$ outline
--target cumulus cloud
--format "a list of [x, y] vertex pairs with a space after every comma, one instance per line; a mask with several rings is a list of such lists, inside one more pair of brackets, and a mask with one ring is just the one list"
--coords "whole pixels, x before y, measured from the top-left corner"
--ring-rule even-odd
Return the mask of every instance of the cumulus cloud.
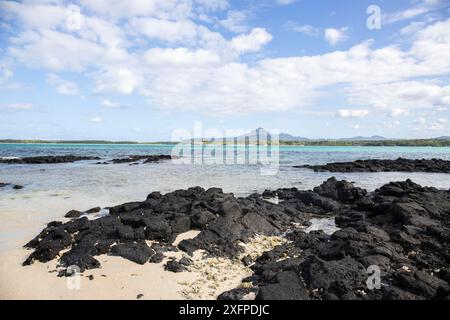
[[118, 102], [113, 101], [106, 99], [101, 102], [101, 106], [107, 108], [120, 108], [121, 106], [122, 105]]
[[[358, 43], [348, 49], [316, 55], [269, 58], [261, 58], [264, 48], [274, 38], [266, 29], [258, 27], [227, 37], [202, 22], [214, 12], [229, 15], [231, 10], [227, 1], [217, 0], [122, 1], [82, 0], [78, 3], [84, 20], [80, 29], [66, 28], [66, 7], [58, 1], [38, 2], [22, 2], [0, 1], [0, 8], [6, 19], [15, 19], [20, 26], [9, 40], [5, 55], [30, 68], [39, 68], [51, 73], [64, 72], [83, 73], [93, 78], [95, 92], [143, 95], [155, 107], [208, 112], [214, 114], [229, 114], [289, 110], [310, 105], [330, 87], [337, 86], [349, 103], [341, 110], [350, 110], [347, 117], [358, 117], [354, 110], [382, 109], [387, 114], [400, 117], [413, 108], [450, 108], [449, 83], [441, 77], [450, 74], [450, 18], [411, 31], [411, 44], [400, 47], [393, 45], [377, 47], [374, 41]], [[324, 35], [329, 44], [336, 45], [346, 38], [347, 28], [325, 30]], [[0, 77], [11, 79], [8, 69], [1, 69]], [[299, 32], [312, 32], [314, 27], [299, 26]], [[31, 12], [40, 12], [38, 20]], [[243, 55], [253, 55], [250, 59], [244, 59]], [[440, 81], [432, 80], [439, 77]]]
[[94, 117], [88, 120], [91, 122], [94, 123], [102, 123], [103, 121], [103, 119], [101, 117], [97, 116]]
[[260, 50], [262, 46], [266, 44], [272, 40], [272, 35], [267, 32], [264, 28], [254, 28], [250, 33], [245, 35], [241, 35], [234, 37], [231, 41], [231, 47], [240, 53], [252, 52], [256, 52]]
[[369, 110], [359, 109], [341, 109], [337, 111], [336, 115], [337, 117], [346, 118], [361, 118], [365, 117], [369, 114]]
[[65, 80], [58, 76], [54, 74], [48, 74], [47, 77], [47, 83], [55, 87], [58, 93], [66, 95], [75, 95], [79, 93], [79, 89], [77, 85], [75, 83]]
[[227, 15], [225, 19], [219, 20], [219, 24], [223, 27], [233, 32], [238, 33], [246, 32], [249, 28], [246, 24], [247, 16], [247, 14], [243, 11], [233, 10], [227, 11]]
[[341, 42], [347, 38], [347, 28], [343, 28], [337, 29], [333, 28], [329, 28], [324, 31], [324, 39], [330, 44], [334, 46]]

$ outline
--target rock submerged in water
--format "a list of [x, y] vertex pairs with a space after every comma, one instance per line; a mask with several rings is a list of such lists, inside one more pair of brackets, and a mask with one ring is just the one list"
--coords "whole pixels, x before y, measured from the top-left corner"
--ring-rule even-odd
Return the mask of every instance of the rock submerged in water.
[[145, 164], [148, 163], [154, 163], [167, 160], [175, 159], [179, 158], [174, 156], [161, 154], [162, 155], [132, 155], [122, 158], [117, 158], [110, 160], [112, 161], [99, 162], [96, 164], [113, 164], [130, 163], [130, 165], [139, 165], [141, 162]]
[[41, 164], [62, 163], [69, 163], [78, 161], [91, 160], [97, 160], [101, 159], [98, 157], [82, 156], [66, 155], [64, 156], [46, 156], [26, 157], [22, 158], [4, 159], [0, 159], [0, 163], [11, 164]]
[[359, 160], [352, 162], [342, 162], [330, 163], [323, 165], [313, 165], [293, 166], [296, 168], [308, 168], [318, 172], [322, 172], [326, 171], [333, 172], [406, 172], [419, 172], [442, 173], [450, 173], [450, 161], [441, 159], [409, 159], [399, 158], [395, 160], [381, 160], [377, 159]]
[[[64, 267], [76, 265], [81, 271], [101, 267], [95, 256], [102, 254], [116, 255], [140, 264], [161, 262], [167, 249], [178, 234], [194, 229], [201, 231], [195, 238], [181, 241], [178, 247], [189, 255], [201, 248], [211, 255], [236, 259], [241, 252], [240, 242], [246, 242], [254, 235], [286, 235], [289, 242], [274, 248], [253, 261], [245, 261], [253, 271], [251, 278], [252, 288], [237, 288], [220, 294], [219, 299], [239, 299], [252, 291], [260, 299], [449, 299], [450, 285], [450, 192], [420, 186], [410, 181], [390, 182], [370, 194], [350, 183], [331, 178], [310, 192], [292, 188], [265, 192], [282, 200], [279, 204], [269, 203], [256, 194], [243, 198], [237, 198], [216, 188], [205, 190], [199, 187], [176, 191], [163, 195], [157, 192], [150, 194], [145, 201], [126, 203], [109, 209], [111, 214], [91, 221], [85, 217], [64, 223], [52, 222], [35, 238], [25, 246], [35, 250], [23, 264], [31, 264], [35, 260], [46, 262], [57, 258], [64, 251], [58, 263]], [[307, 233], [293, 226], [306, 224], [315, 215], [334, 216], [340, 230], [330, 235], [317, 230]], [[381, 269], [381, 289], [371, 291], [366, 284], [369, 275], [367, 268], [374, 265]], [[168, 260], [165, 269], [176, 272], [183, 271], [190, 262], [186, 259]], [[148, 247], [146, 240], [159, 241]]]
[[11, 187], [15, 190], [20, 190], [24, 188], [23, 186], [19, 185], [14, 185], [10, 183], [4, 183], [0, 182], [0, 188], [8, 187], [9, 186], [13, 186]]

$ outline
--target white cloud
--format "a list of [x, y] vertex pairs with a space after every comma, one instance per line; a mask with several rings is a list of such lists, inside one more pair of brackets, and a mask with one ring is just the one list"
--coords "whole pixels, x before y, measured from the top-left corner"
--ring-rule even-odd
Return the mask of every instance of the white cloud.
[[249, 28], [246, 24], [247, 16], [246, 12], [234, 10], [231, 10], [227, 12], [227, 16], [226, 18], [219, 21], [219, 24], [223, 27], [233, 32], [238, 33], [246, 32]]
[[91, 122], [94, 123], [102, 123], [103, 121], [103, 119], [101, 117], [97, 116], [94, 117], [88, 120]]
[[34, 108], [34, 105], [30, 103], [12, 103], [10, 104], [2, 105], [1, 104], [0, 109], [15, 110], [17, 111], [30, 110]]
[[318, 36], [320, 33], [320, 29], [311, 25], [299, 25], [293, 21], [288, 21], [285, 25], [285, 26], [288, 30], [296, 32], [305, 34], [311, 36]]
[[167, 49], [157, 48], [151, 49], [145, 52], [144, 57], [146, 63], [153, 67], [189, 67], [213, 65], [221, 63], [221, 57], [215, 53], [210, 51], [201, 49], [194, 51], [181, 47], [176, 49], [166, 48]]
[[350, 128], [356, 130], [360, 129], [360, 125], [358, 124], [351, 124], [347, 126]]
[[121, 106], [121, 104], [117, 102], [106, 99], [102, 101], [101, 106], [107, 108], [120, 108]]
[[337, 111], [336, 115], [337, 117], [346, 118], [361, 118], [365, 117], [369, 114], [369, 110], [359, 109], [341, 109]]
[[77, 85], [75, 83], [65, 80], [58, 76], [54, 74], [48, 74], [47, 77], [47, 83], [55, 87], [58, 93], [66, 95], [76, 95], [79, 93], [79, 89]]
[[347, 28], [343, 28], [337, 29], [333, 28], [329, 28], [324, 31], [324, 37], [327, 42], [332, 45], [336, 45], [346, 39], [347, 37], [346, 32], [347, 34]]
[[129, 68], [117, 67], [108, 67], [105, 71], [100, 73], [96, 75], [94, 79], [96, 84], [96, 91], [99, 92], [117, 91], [117, 92], [128, 95], [133, 93], [142, 81], [141, 75], [136, 71]]
[[[78, 30], [68, 30], [54, 12], [65, 12], [66, 7], [57, 1], [45, 2], [40, 10], [42, 21], [30, 15], [37, 2], [10, 3], [0, 0], [6, 18], [15, 17], [19, 26], [4, 53], [16, 62], [33, 68], [41, 68], [49, 72], [82, 72], [93, 79], [96, 91], [144, 95], [155, 107], [208, 112], [215, 114], [232, 114], [247, 112], [280, 111], [299, 108], [309, 105], [331, 87], [334, 93], [343, 94], [349, 101], [344, 110], [361, 110], [384, 109], [393, 116], [401, 115], [395, 109], [409, 110], [413, 108], [448, 108], [450, 104], [449, 83], [443, 76], [450, 74], [450, 18], [411, 32], [411, 45], [399, 47], [392, 45], [375, 48], [375, 41], [365, 41], [348, 49], [318, 55], [271, 58], [260, 58], [262, 48], [272, 40], [272, 35], [264, 28], [255, 28], [249, 32], [230, 38], [202, 24], [214, 10], [231, 10], [227, 1], [216, 0], [120, 1], [84, 0], [79, 2], [83, 16], [83, 27]], [[336, 45], [346, 37], [346, 28], [328, 33], [327, 41]], [[11, 68], [1, 69], [4, 78], [11, 79]], [[312, 32], [314, 27], [299, 26], [299, 32]], [[243, 59], [241, 55], [254, 53], [249, 59]], [[211, 19], [211, 25], [218, 19]], [[432, 80], [440, 76], [440, 81]]]
[[425, 118], [423, 117], [419, 117], [413, 121], [413, 124], [423, 125], [427, 122]]
[[252, 52], [256, 52], [261, 50], [262, 46], [268, 43], [272, 40], [272, 35], [267, 32], [264, 28], [254, 28], [250, 33], [245, 35], [241, 35], [234, 37], [231, 41], [231, 47], [240, 53]]
[[349, 102], [360, 105], [364, 104], [383, 109], [391, 109], [391, 116], [398, 116], [408, 114], [408, 110], [414, 108], [432, 108], [437, 107], [450, 106], [450, 85], [440, 85], [436, 83], [428, 81], [399, 81], [399, 82], [376, 84], [361, 86], [355, 86], [349, 90]]
[[287, 5], [295, 2], [298, 0], [276, 0], [277, 3], [283, 5]]
[[385, 121], [384, 123], [383, 121], [383, 126], [390, 129], [398, 127], [401, 124], [400, 121]]
[[191, 43], [197, 38], [197, 28], [196, 24], [189, 20], [179, 21], [172, 21], [150, 18], [135, 18], [130, 21], [130, 26], [135, 30], [137, 30], [151, 39], [157, 39], [169, 42], [178, 42]]
[[409, 115], [409, 110], [407, 110], [400, 108], [395, 108], [390, 111], [390, 116], [393, 117], [397, 117], [402, 116]]
[[389, 24], [398, 22], [414, 18], [434, 11], [446, 6], [445, 3], [442, 3], [441, 0], [424, 0], [418, 1], [419, 3], [414, 5], [414, 6], [406, 9], [391, 13], [384, 14], [382, 17], [382, 24]]

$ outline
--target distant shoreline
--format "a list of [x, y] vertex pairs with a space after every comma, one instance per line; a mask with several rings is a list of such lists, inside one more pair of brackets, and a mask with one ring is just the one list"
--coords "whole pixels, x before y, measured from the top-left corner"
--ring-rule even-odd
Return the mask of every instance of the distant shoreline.
[[[278, 145], [285, 146], [367, 146], [374, 146], [411, 147], [450, 147], [450, 140], [440, 139], [413, 139], [411, 140], [403, 139], [397, 140], [318, 140], [296, 141], [280, 141]], [[0, 140], [0, 144], [62, 144], [97, 145], [174, 145], [180, 142], [161, 141], [157, 142], [114, 141], [90, 140], [59, 141], [45, 140], [23, 140], [6, 139]], [[221, 140], [216, 142], [206, 141], [201, 142], [197, 141], [194, 143], [197, 145], [223, 144]], [[245, 145], [243, 142], [239, 141], [239, 145]], [[254, 141], [250, 141], [251, 145], [256, 144]]]

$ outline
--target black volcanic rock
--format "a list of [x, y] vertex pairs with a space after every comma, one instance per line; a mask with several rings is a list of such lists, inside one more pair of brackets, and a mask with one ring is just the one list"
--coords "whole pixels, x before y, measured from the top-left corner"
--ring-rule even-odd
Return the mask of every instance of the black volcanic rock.
[[293, 166], [296, 168], [308, 168], [318, 172], [328, 171], [331, 172], [419, 172], [442, 173], [450, 173], [450, 161], [439, 159], [419, 159], [415, 160], [409, 159], [399, 158], [395, 160], [380, 160], [376, 159], [364, 160], [359, 160], [352, 162], [342, 162], [330, 163], [323, 165], [313, 165]]
[[0, 188], [3, 188], [9, 186], [13, 186], [11, 187], [15, 190], [20, 190], [24, 188], [23, 186], [19, 185], [14, 185], [10, 183], [4, 183], [0, 182]]
[[[336, 223], [341, 229], [330, 236], [318, 231], [307, 234], [300, 230], [296, 230], [287, 235], [291, 243], [276, 248], [262, 255], [252, 267], [257, 280], [255, 284], [260, 288], [258, 298], [265, 299], [265, 288], [275, 286], [279, 296], [284, 292], [292, 291], [292, 281], [283, 285], [276, 279], [286, 272], [293, 272], [301, 277], [301, 285], [296, 286], [299, 291], [306, 284], [307, 295], [304, 299], [446, 299], [450, 289], [447, 269], [450, 262], [450, 192], [420, 186], [409, 180], [398, 182], [392, 182], [342, 208], [337, 212]], [[371, 291], [366, 284], [369, 274], [367, 269], [370, 265], [380, 267], [382, 287]]]
[[116, 158], [111, 160], [111, 163], [117, 164], [124, 163], [130, 163], [134, 165], [139, 164], [139, 161], [143, 161], [143, 163], [153, 163], [161, 161], [174, 159], [174, 157], [170, 155], [132, 155], [122, 158]]
[[68, 155], [63, 156], [45, 156], [29, 157], [9, 159], [0, 159], [0, 163], [11, 164], [44, 164], [65, 163], [69, 163], [78, 161], [89, 160], [99, 160], [99, 157], [80, 156]]
[[119, 256], [139, 264], [145, 264], [154, 253], [154, 252], [144, 241], [137, 243], [122, 243], [114, 246], [111, 251], [112, 255]]
[[[110, 209], [111, 214], [91, 221], [85, 217], [64, 223], [52, 222], [35, 238], [26, 245], [34, 250], [24, 264], [31, 264], [35, 260], [46, 262], [57, 258], [65, 250], [59, 261], [62, 267], [77, 266], [82, 270], [101, 267], [95, 257], [101, 254], [118, 255], [137, 263], [160, 263], [164, 258], [163, 252], [171, 249], [170, 245], [178, 234], [192, 228], [201, 231], [195, 238], [181, 241], [178, 248], [189, 254], [199, 249], [205, 250], [207, 255], [236, 259], [243, 252], [239, 242], [246, 242], [254, 235], [283, 235], [290, 241], [264, 253], [253, 261], [245, 261], [255, 273], [251, 276], [252, 288], [237, 288], [221, 294], [219, 299], [239, 299], [253, 292], [260, 299], [448, 299], [450, 290], [450, 192], [418, 185], [409, 180], [388, 183], [370, 194], [348, 182], [329, 179], [312, 191], [301, 191], [294, 188], [264, 192], [284, 200], [278, 204], [269, 203], [256, 194], [243, 198], [237, 198], [216, 188], [206, 190], [196, 187], [164, 194], [151, 193], [145, 201], [128, 203]], [[332, 215], [340, 229], [331, 235], [318, 231], [306, 233], [294, 225], [305, 225], [314, 214]], [[382, 287], [373, 290], [367, 287], [368, 268], [374, 266], [380, 269]], [[164, 268], [177, 273], [185, 270], [188, 259], [177, 261], [171, 258]], [[149, 248], [144, 240], [159, 241]]]
[[69, 213], [68, 211], [64, 217], [69, 218], [79, 218], [83, 213], [77, 210], [70, 210]]

